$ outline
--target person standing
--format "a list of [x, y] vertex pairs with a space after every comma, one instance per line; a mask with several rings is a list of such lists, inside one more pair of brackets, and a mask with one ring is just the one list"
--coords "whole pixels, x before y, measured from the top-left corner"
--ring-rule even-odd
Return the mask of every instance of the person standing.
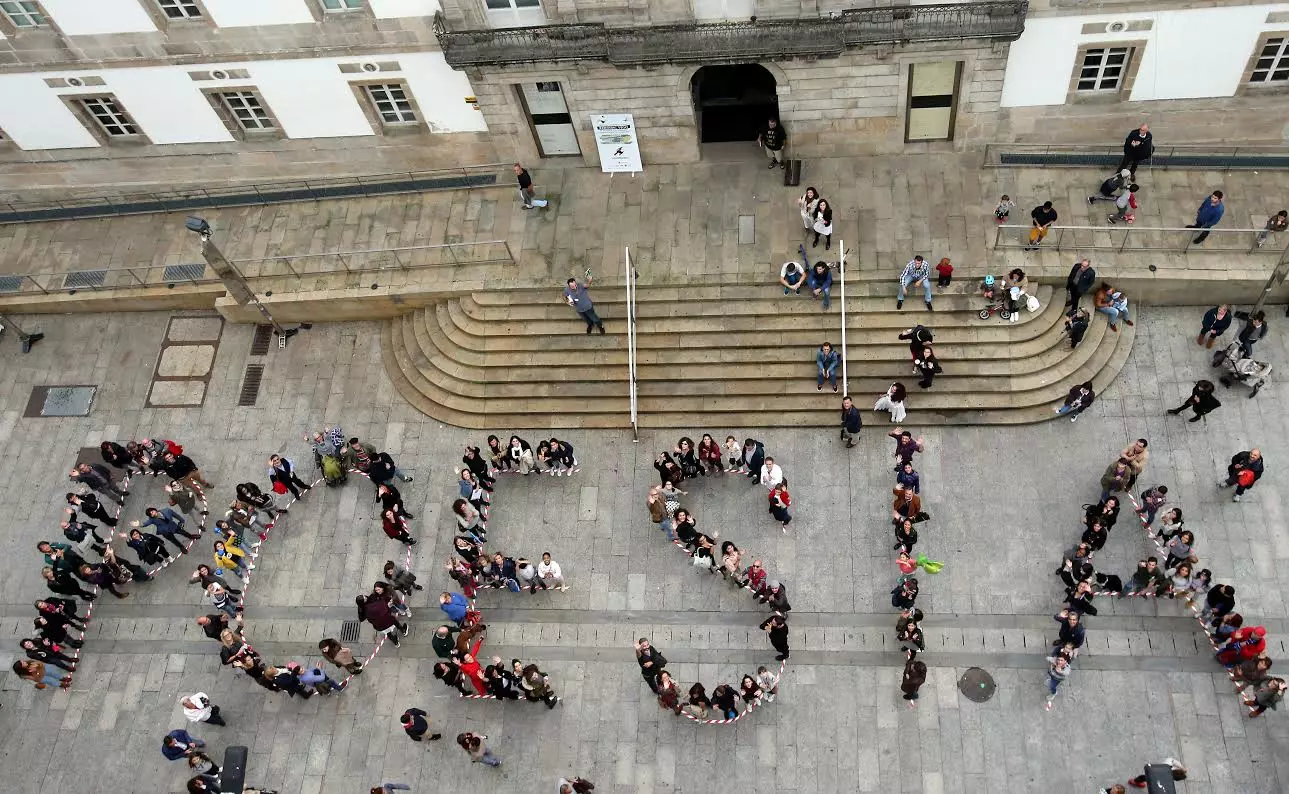
[[205, 742], [192, 736], [187, 732], [181, 729], [177, 729], [169, 732], [162, 740], [161, 752], [166, 759], [172, 761], [193, 756], [202, 751], [206, 746]]
[[1258, 447], [1247, 451], [1242, 451], [1233, 456], [1227, 468], [1228, 477], [1218, 482], [1218, 487], [1223, 488], [1235, 486], [1236, 490], [1231, 500], [1239, 503], [1244, 492], [1251, 489], [1264, 472], [1264, 460]]
[[1220, 407], [1221, 403], [1214, 396], [1215, 387], [1213, 383], [1207, 380], [1199, 380], [1194, 384], [1190, 397], [1178, 407], [1168, 410], [1167, 413], [1171, 415], [1177, 415], [1188, 408], [1193, 409], [1195, 414], [1188, 422], [1198, 422], [1208, 414]]
[[776, 612], [760, 624], [760, 628], [767, 633], [771, 644], [780, 654], [774, 658], [779, 661], [788, 660], [790, 653], [788, 638], [788, 626], [782, 613]]
[[1135, 173], [1140, 164], [1150, 158], [1153, 153], [1153, 137], [1147, 124], [1143, 123], [1139, 128], [1129, 133], [1125, 140], [1123, 148], [1123, 156], [1118, 166], [1119, 169], [1128, 169], [1131, 176], [1135, 177]]
[[821, 197], [816, 189], [812, 186], [807, 188], [804, 194], [798, 198], [798, 205], [804, 229], [807, 233], [812, 229], [813, 214]]
[[1074, 315], [1078, 310], [1080, 299], [1092, 289], [1096, 279], [1096, 272], [1092, 267], [1089, 259], [1084, 258], [1073, 265], [1067, 276], [1066, 286], [1067, 298], [1065, 305], [1069, 307], [1067, 314]]
[[944, 372], [931, 345], [926, 345], [923, 349], [922, 355], [912, 363], [920, 377], [918, 384], [920, 388], [927, 389], [932, 386], [934, 376]]
[[837, 369], [840, 362], [840, 355], [834, 350], [829, 342], [824, 342], [816, 353], [817, 377], [817, 390], [822, 390], [825, 379], [829, 381], [834, 393], [838, 391], [837, 376]]
[[660, 486], [651, 486], [646, 504], [650, 514], [650, 519], [656, 526], [667, 534], [669, 540], [675, 540], [672, 518], [667, 509], [665, 500], [662, 495]]
[[1230, 326], [1232, 322], [1233, 314], [1227, 304], [1220, 304], [1209, 309], [1203, 317], [1201, 330], [1196, 339], [1196, 344], [1205, 346], [1207, 348], [1212, 348], [1216, 339], [1222, 335]]
[[[815, 236], [811, 247], [817, 247], [821, 234], [825, 240], [825, 250], [829, 250], [833, 231], [833, 213], [830, 203], [825, 199], [821, 199], [817, 205], [813, 214], [813, 228]], [[827, 302], [823, 308], [827, 308]]]
[[908, 702], [909, 709], [915, 708], [915, 703], [919, 698], [919, 689], [924, 684], [927, 677], [927, 668], [924, 662], [915, 658], [917, 653], [914, 649], [906, 649], [906, 664], [904, 668], [900, 685], [903, 699]]
[[1046, 201], [1041, 205], [1037, 206], [1031, 211], [1032, 225], [1029, 235], [1029, 243], [1024, 250], [1034, 250], [1039, 247], [1058, 217], [1051, 201]]
[[270, 456], [268, 473], [270, 481], [274, 483], [279, 483], [291, 492], [297, 500], [302, 498], [301, 488], [305, 493], [313, 487], [298, 478], [294, 463], [289, 459], [283, 456], [275, 454]]
[[1261, 715], [1268, 709], [1276, 709], [1283, 699], [1287, 687], [1284, 678], [1271, 678], [1259, 683], [1256, 687], [1253, 698], [1245, 698], [1245, 705], [1251, 708], [1250, 717], [1255, 718]]
[[902, 309], [906, 293], [910, 286], [916, 287], [920, 285], [923, 291], [925, 305], [929, 311], [934, 311], [932, 301], [933, 297], [930, 276], [930, 265], [921, 255], [915, 255], [913, 259], [908, 262], [902, 271], [899, 280], [899, 286], [897, 294], [897, 309]]
[[1136, 198], [1136, 194], [1140, 189], [1136, 183], [1130, 183], [1127, 187], [1126, 191], [1115, 198], [1116, 212], [1107, 216], [1107, 220], [1112, 224], [1116, 224], [1120, 221], [1132, 222], [1135, 218], [1135, 213], [1130, 212], [1139, 208]]
[[1158, 512], [1167, 501], [1168, 488], [1164, 485], [1159, 485], [1141, 492], [1141, 505], [1136, 512], [1147, 527], [1153, 523]]
[[376, 631], [385, 635], [396, 648], [400, 645], [400, 634], [405, 637], [410, 632], [407, 624], [398, 622], [390, 596], [359, 596], [355, 599], [361, 619], [369, 622]]
[[862, 419], [859, 410], [854, 405], [850, 396], [845, 396], [842, 401], [841, 412], [841, 425], [840, 438], [845, 444], [846, 448], [852, 448], [856, 446], [855, 441], [859, 436], [862, 429]]
[[784, 157], [784, 150], [788, 137], [786, 131], [775, 118], [769, 118], [765, 127], [758, 134], [757, 138], [758, 146], [764, 150], [769, 161], [768, 168], [772, 169], [778, 166], [786, 169], [786, 163]]
[[1220, 222], [1224, 213], [1224, 193], [1220, 190], [1215, 190], [1202, 202], [1197, 212], [1195, 223], [1187, 225], [1186, 228], [1201, 229], [1200, 233], [1191, 242], [1196, 245], [1202, 244], [1210, 234], [1209, 230]]
[[580, 284], [573, 277], [567, 280], [564, 292], [564, 299], [579, 315], [587, 323], [586, 334], [591, 334], [593, 329], [597, 328], [601, 334], [606, 333], [604, 324], [595, 311], [592, 301], [589, 296], [588, 290], [592, 282], [592, 277], [588, 270], [585, 284]]
[[483, 763], [492, 767], [499, 767], [502, 762], [500, 758], [496, 757], [486, 743], [488, 737], [483, 734], [476, 734], [472, 732], [466, 732], [458, 735], [457, 742], [467, 753], [474, 763]]
[[765, 458], [759, 474], [759, 482], [770, 490], [772, 490], [784, 481], [784, 474], [782, 469], [775, 461], [773, 457], [767, 456]]
[[166, 474], [173, 480], [195, 489], [199, 486], [209, 489], [214, 485], [206, 480], [200, 470], [191, 458], [181, 453], [177, 454], [168, 452], [163, 457]]
[[[401, 715], [400, 722], [408, 737], [417, 742], [425, 741], [425, 735], [429, 730], [428, 716], [425, 711], [417, 708], [409, 708]], [[428, 741], [435, 741], [442, 738], [442, 733], [435, 733], [428, 737]]]
[[783, 532], [786, 533], [788, 527], [792, 520], [789, 510], [791, 503], [791, 497], [788, 491], [788, 484], [785, 477], [769, 492], [769, 511], [777, 522], [781, 523]]
[[749, 480], [755, 482], [759, 480], [761, 469], [766, 457], [763, 443], [748, 437], [744, 442], [742, 449], [742, 468]]
[[1240, 344], [1240, 351], [1243, 357], [1252, 357], [1252, 351], [1254, 344], [1265, 336], [1268, 329], [1263, 312], [1235, 312], [1235, 317], [1246, 322], [1236, 338]]
[[1129, 490], [1134, 476], [1129, 461], [1121, 457], [1107, 467], [1100, 481], [1102, 488], [1101, 501], [1103, 502], [1113, 493]]
[[203, 692], [198, 692], [181, 699], [181, 705], [188, 720], [195, 723], [201, 722], [225, 727], [225, 722], [221, 715], [219, 706], [212, 703], [209, 697]]
[[665, 668], [667, 661], [661, 652], [652, 646], [647, 638], [641, 637], [635, 645], [635, 653], [642, 677], [653, 692], [658, 693], [657, 680], [659, 675]]
[[523, 209], [527, 210], [535, 207], [542, 208], [548, 206], [548, 201], [535, 198], [534, 186], [530, 176], [520, 163], [513, 163], [513, 169], [517, 179], [519, 195]]
[[1049, 657], [1048, 684], [1049, 694], [1044, 704], [1045, 710], [1051, 710], [1054, 698], [1061, 683], [1067, 680], [1072, 670], [1068, 657], [1065, 653], [1061, 652]]

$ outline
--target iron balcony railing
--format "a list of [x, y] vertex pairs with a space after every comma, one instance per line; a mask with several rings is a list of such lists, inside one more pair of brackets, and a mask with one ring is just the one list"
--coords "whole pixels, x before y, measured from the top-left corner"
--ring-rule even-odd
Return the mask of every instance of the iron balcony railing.
[[997, 1], [847, 10], [826, 16], [719, 23], [687, 23], [655, 26], [609, 27], [599, 23], [462, 31], [449, 31], [441, 14], [435, 14], [435, 33], [447, 61], [453, 67], [564, 61], [603, 61], [620, 66], [736, 60], [835, 57], [847, 49], [868, 45], [972, 39], [1015, 40], [1023, 32], [1028, 2]]

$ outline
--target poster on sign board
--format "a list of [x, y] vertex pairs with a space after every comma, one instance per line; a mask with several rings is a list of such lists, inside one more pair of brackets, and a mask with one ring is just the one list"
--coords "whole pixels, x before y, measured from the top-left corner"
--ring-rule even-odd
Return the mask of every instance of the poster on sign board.
[[600, 114], [591, 116], [592, 125], [602, 169], [606, 173], [628, 172], [633, 173], [642, 171], [642, 163], [632, 114]]

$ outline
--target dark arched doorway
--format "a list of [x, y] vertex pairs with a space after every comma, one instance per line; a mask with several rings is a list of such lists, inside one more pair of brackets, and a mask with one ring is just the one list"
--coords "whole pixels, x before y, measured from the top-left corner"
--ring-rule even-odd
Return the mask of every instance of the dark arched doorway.
[[697, 118], [700, 143], [710, 143], [755, 140], [759, 131], [769, 118], [778, 118], [778, 109], [775, 77], [766, 69], [758, 64], [706, 65], [695, 73], [691, 81], [691, 91]]

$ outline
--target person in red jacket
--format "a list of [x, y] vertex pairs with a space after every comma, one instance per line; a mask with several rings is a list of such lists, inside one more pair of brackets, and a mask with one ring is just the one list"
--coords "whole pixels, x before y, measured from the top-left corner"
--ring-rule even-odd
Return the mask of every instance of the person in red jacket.
[[477, 655], [484, 640], [480, 638], [462, 658], [460, 669], [463, 674], [468, 676], [477, 694], [484, 695], [488, 693], [482, 670], [477, 659]]
[[1245, 627], [1236, 630], [1231, 636], [1227, 646], [1216, 654], [1217, 661], [1225, 666], [1230, 667], [1242, 661], [1255, 658], [1265, 650], [1266, 644], [1265, 638], [1266, 632], [1265, 628], [1261, 626], [1251, 628]]

